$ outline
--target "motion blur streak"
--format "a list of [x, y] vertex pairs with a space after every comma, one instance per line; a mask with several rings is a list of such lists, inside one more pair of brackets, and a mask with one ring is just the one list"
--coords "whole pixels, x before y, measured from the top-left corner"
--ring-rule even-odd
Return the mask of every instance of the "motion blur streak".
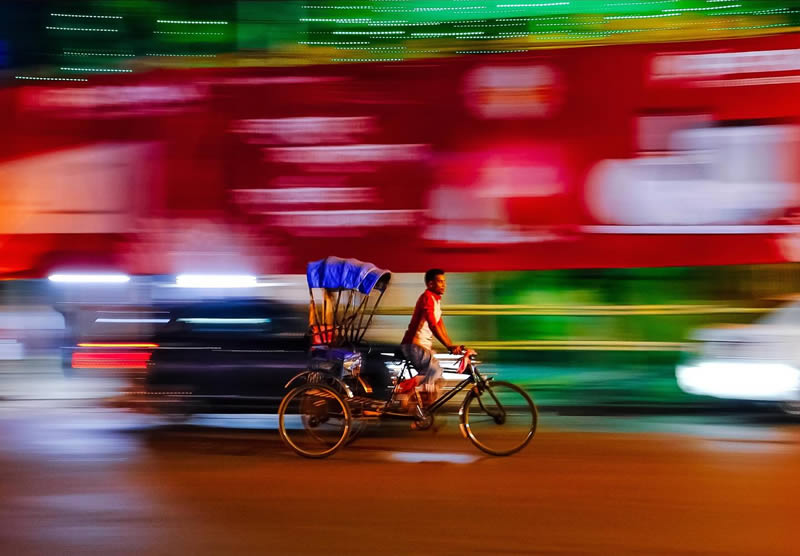
[[125, 283], [131, 280], [129, 276], [118, 274], [53, 274], [47, 277], [51, 282], [62, 283], [98, 283]]
[[150, 358], [151, 354], [147, 352], [97, 352], [93, 353], [74, 353], [72, 356], [72, 368], [81, 369], [93, 368], [97, 369], [108, 368], [118, 368], [145, 369], [147, 362]]
[[[0, 552], [12, 554], [424, 554], [795, 555], [800, 448], [800, 5], [789, 0], [424, 0], [5, 0], [0, 7]], [[490, 403], [485, 382], [455, 390], [472, 368], [437, 344], [447, 398], [443, 414], [429, 420], [411, 398], [417, 381], [398, 349], [422, 290], [427, 269], [446, 271], [441, 308], [453, 345], [477, 350], [481, 376], [519, 386], [539, 409], [535, 439], [511, 457], [487, 459], [479, 449], [514, 445], [515, 433], [534, 428], [525, 394], [500, 387]], [[278, 426], [314, 446], [328, 428], [342, 449], [324, 462], [295, 458], [279, 440]], [[358, 259], [328, 287], [310, 287], [307, 264], [330, 256]], [[327, 381], [334, 391], [313, 384], [284, 421], [277, 412], [287, 392], [304, 382]], [[380, 270], [380, 286], [358, 290], [373, 266]], [[383, 420], [387, 407], [408, 421]], [[464, 398], [478, 407], [457, 413]]]
[[176, 277], [176, 283], [179, 287], [196, 288], [241, 288], [254, 287], [256, 284], [256, 277], [245, 275], [201, 275], [183, 274]]
[[130, 348], [155, 348], [159, 346], [157, 344], [147, 343], [79, 343], [77, 347], [107, 347]]

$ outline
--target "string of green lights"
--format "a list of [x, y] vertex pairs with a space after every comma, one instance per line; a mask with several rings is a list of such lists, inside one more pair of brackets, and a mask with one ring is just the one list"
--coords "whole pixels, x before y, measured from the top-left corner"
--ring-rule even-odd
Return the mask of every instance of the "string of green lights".
[[52, 9], [45, 12], [41, 31], [46, 36], [54, 58], [47, 73], [58, 72], [52, 77], [68, 77], [62, 72], [94, 74], [135, 67], [139, 64], [186, 67], [235, 64], [238, 55], [270, 66], [270, 60], [281, 59], [281, 64], [333, 63], [363, 61], [400, 62], [409, 59], [446, 56], [497, 55], [554, 47], [727, 38], [790, 32], [800, 28], [800, 4], [785, 0], [329, 0], [290, 0], [270, 3], [249, 1], [196, 3], [160, 0], [124, 3], [92, 0], [79, 10]]
[[[425, 43], [438, 53], [463, 54], [498, 54], [542, 47], [617, 43], [707, 39], [788, 31], [800, 24], [800, 9], [790, 2], [755, 0], [696, 0], [598, 1], [587, 0], [526, 2], [465, 0], [415, 1], [393, 0], [338, 0], [309, 2], [303, 5], [303, 16], [298, 20], [307, 26], [307, 36], [327, 46], [337, 48], [337, 39], [344, 35], [359, 35], [368, 42], [360, 52], [353, 52], [354, 59], [363, 61], [368, 50], [372, 61], [399, 61], [420, 55], [398, 56], [394, 53], [381, 56], [373, 47], [395, 44]], [[335, 54], [331, 61], [349, 61]], [[356, 50], [349, 46], [343, 50]]]

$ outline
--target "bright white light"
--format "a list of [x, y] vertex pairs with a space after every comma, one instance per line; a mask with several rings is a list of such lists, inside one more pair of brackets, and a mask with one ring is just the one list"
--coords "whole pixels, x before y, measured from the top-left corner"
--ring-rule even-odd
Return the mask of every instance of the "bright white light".
[[176, 319], [180, 322], [185, 322], [195, 324], [262, 324], [269, 323], [271, 319], [265, 318], [202, 318], [198, 317], [196, 318], [182, 318]]
[[176, 277], [176, 285], [180, 287], [203, 288], [240, 288], [257, 287], [257, 282], [256, 276], [250, 275], [217, 275], [195, 274], [182, 274]]
[[48, 276], [48, 281], [59, 283], [126, 283], [130, 281], [130, 277], [124, 274], [73, 274], [59, 273]]
[[[446, 381], [458, 382], [462, 381], [469, 375], [455, 372], [454, 373], [453, 369], [443, 368], [442, 378]], [[396, 373], [402, 372], [404, 368], [404, 363], [396, 363], [386, 362], [385, 364], [386, 368]], [[410, 374], [406, 378], [415, 376], [419, 373], [415, 370], [417, 369], [409, 368]], [[393, 355], [395, 354], [383, 353], [381, 355]]]
[[479, 457], [468, 454], [456, 453], [430, 452], [391, 452], [388, 459], [405, 463], [442, 462], [460, 464], [468, 464], [474, 462]]
[[97, 318], [94, 322], [101, 323], [168, 323], [170, 319], [166, 318]]
[[800, 371], [788, 364], [769, 362], [757, 362], [753, 363], [710, 361], [694, 365], [678, 366], [676, 370], [676, 376], [679, 387], [684, 391], [691, 394], [706, 395], [722, 398], [770, 401], [796, 399], [800, 393]]

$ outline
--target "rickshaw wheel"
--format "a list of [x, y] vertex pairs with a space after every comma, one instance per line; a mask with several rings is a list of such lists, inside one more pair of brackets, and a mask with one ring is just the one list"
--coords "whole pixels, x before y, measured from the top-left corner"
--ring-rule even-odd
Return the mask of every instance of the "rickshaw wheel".
[[322, 458], [330, 456], [345, 444], [352, 428], [352, 418], [349, 406], [338, 392], [329, 386], [318, 384], [304, 384], [293, 389], [283, 399], [278, 410], [279, 420], [279, 431], [282, 440], [297, 454], [309, 458]]
[[359, 419], [354, 419], [352, 425], [349, 435], [345, 443], [346, 445], [350, 445], [358, 439], [366, 429], [368, 425], [363, 421]]
[[434, 424], [434, 415], [428, 411], [424, 411], [422, 416], [417, 418], [414, 422], [415, 430], [422, 431], [430, 429]]

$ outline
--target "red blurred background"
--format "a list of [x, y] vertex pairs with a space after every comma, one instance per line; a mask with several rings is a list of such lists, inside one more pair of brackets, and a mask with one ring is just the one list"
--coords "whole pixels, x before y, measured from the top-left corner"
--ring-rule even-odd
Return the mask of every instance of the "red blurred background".
[[168, 274], [212, 269], [261, 273], [301, 273], [309, 260], [341, 252], [399, 271], [415, 271], [436, 265], [456, 271], [766, 263], [798, 260], [798, 132], [800, 75], [800, 37], [789, 35], [716, 41], [555, 49], [492, 57], [298, 67], [165, 70], [93, 78], [92, 82], [26, 83], [0, 91], [0, 110], [7, 122], [0, 145], [2, 273], [9, 277], [38, 277], [62, 268], [116, 269], [135, 274]]

